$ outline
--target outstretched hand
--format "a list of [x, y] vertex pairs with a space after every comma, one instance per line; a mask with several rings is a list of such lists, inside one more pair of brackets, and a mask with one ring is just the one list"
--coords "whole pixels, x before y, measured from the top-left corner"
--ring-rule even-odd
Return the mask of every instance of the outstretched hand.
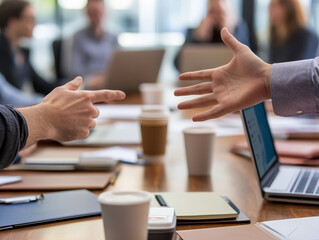
[[175, 96], [196, 95], [204, 95], [192, 100], [183, 102], [178, 105], [178, 109], [188, 109], [212, 106], [209, 110], [196, 115], [193, 118], [194, 121], [203, 121], [220, 117], [224, 115], [256, 104], [270, 98], [270, 83], [271, 65], [265, 63], [259, 58], [246, 46], [238, 42], [235, 37], [231, 35], [227, 29], [223, 27], [221, 34], [224, 43], [232, 50], [234, 55], [230, 63], [219, 68], [181, 74], [179, 80], [208, 80], [211, 82], [205, 82], [188, 87], [181, 88], [175, 91]]
[[121, 100], [125, 98], [125, 93], [121, 91], [106, 90], [90, 91], [86, 91], [78, 90], [82, 83], [82, 77], [78, 77], [73, 80], [60, 87], [58, 87], [45, 97], [40, 104], [24, 108], [19, 109], [26, 119], [29, 131], [27, 146], [39, 140], [46, 139], [50, 139], [58, 141], [68, 141], [88, 137], [90, 130], [94, 128], [96, 124], [94, 119], [99, 116], [99, 111], [95, 108], [93, 104], [98, 103], [106, 103], [113, 100]]

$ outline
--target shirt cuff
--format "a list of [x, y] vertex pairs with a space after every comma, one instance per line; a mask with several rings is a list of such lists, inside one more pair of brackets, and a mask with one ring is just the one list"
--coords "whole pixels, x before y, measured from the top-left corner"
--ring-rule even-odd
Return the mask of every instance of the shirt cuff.
[[317, 113], [317, 107], [315, 95], [315, 88], [319, 86], [315, 86], [312, 78], [312, 74], [314, 67], [314, 60], [305, 60], [303, 61], [274, 64], [272, 68], [271, 75], [271, 94], [274, 111], [276, 115], [285, 116], [294, 116], [308, 114], [313, 114]]

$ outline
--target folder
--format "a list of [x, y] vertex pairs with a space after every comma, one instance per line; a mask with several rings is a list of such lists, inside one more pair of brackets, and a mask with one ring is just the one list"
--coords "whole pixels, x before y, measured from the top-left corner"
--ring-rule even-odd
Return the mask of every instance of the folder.
[[117, 173], [117, 170], [113, 173], [105, 172], [63, 172], [65, 173], [57, 172], [49, 172], [27, 171], [2, 171], [1, 176], [21, 176], [23, 181], [5, 185], [0, 186], [0, 190], [32, 190], [64, 190], [87, 189], [93, 190], [98, 189], [104, 189]]
[[259, 223], [252, 225], [247, 225], [228, 227], [198, 230], [182, 231], [178, 231], [177, 234], [184, 240], [189, 240], [193, 239], [200, 240], [221, 239], [225, 240], [236, 239], [242, 240], [255, 239], [312, 239], [318, 239], [318, 229], [319, 217], [306, 217], [304, 218], [297, 218], [278, 220], [267, 221]]
[[[310, 141], [284, 140], [276, 140], [275, 143], [278, 155], [280, 156], [279, 161], [284, 164], [303, 165], [319, 165], [319, 147], [317, 142]], [[245, 141], [241, 141], [234, 144], [233, 145], [230, 150], [232, 152], [239, 155], [250, 158], [250, 154], [247, 142]]]
[[177, 233], [181, 239], [186, 240], [209, 240], [213, 239], [234, 240], [232, 239], [241, 240], [257, 239], [270, 240], [278, 240], [280, 239], [273, 235], [263, 228], [258, 224], [253, 224], [255, 225], [249, 224], [251, 225], [246, 225], [227, 227], [213, 228], [197, 230], [193, 230], [177, 231]]
[[0, 230], [12, 229], [27, 226], [59, 221], [79, 218], [100, 215], [101, 211], [100, 206], [97, 200], [97, 196], [87, 190], [75, 190], [71, 191], [65, 191], [43, 194], [45, 198], [35, 201], [22, 203], [0, 204]]
[[[155, 193], [151, 205], [153, 207], [158, 207], [163, 206], [174, 207], [178, 221], [195, 221], [221, 219], [236, 219], [239, 213], [227, 203], [221, 196], [216, 193], [212, 192], [183, 192], [179, 193], [175, 192]], [[161, 197], [163, 202], [158, 201], [158, 196]], [[165, 202], [165, 204], [162, 203]]]

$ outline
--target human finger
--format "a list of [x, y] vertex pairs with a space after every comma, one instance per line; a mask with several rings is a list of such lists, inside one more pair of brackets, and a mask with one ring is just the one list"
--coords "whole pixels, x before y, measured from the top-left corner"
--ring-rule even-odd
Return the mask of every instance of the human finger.
[[100, 112], [98, 108], [95, 108], [95, 113], [93, 114], [93, 118], [97, 118], [99, 116]]
[[180, 75], [179, 78], [181, 80], [212, 80], [212, 75], [213, 69], [207, 69], [209, 70], [204, 70], [192, 72], [187, 72]]
[[178, 89], [174, 92], [175, 96], [196, 95], [194, 94], [198, 95], [210, 93], [212, 92], [211, 82], [205, 82], [207, 83], [202, 83], [194, 85], [195, 86], [186, 87]]
[[66, 88], [69, 90], [73, 90], [74, 91], [78, 89], [79, 89], [79, 88], [81, 85], [83, 80], [81, 76], [80, 78], [79, 76], [77, 77], [71, 81], [68, 82], [61, 87]]
[[98, 91], [88, 91], [89, 95], [91, 99], [92, 103], [107, 102], [114, 100], [123, 100], [126, 96], [124, 92], [116, 90], [100, 90]]
[[221, 37], [224, 43], [235, 53], [237, 53], [240, 49], [242, 46], [242, 44], [230, 33], [226, 27], [224, 27], [221, 31]]
[[218, 118], [228, 113], [221, 105], [218, 104], [208, 110], [198, 114], [193, 117], [193, 121], [197, 122], [202, 121], [206, 121], [206, 120]]
[[92, 120], [89, 126], [89, 129], [94, 129], [96, 126], [96, 121], [92, 119]]
[[182, 110], [183, 109], [187, 109], [198, 108], [210, 106], [216, 105], [218, 103], [213, 94], [209, 94], [211, 95], [204, 96], [193, 100], [183, 102], [178, 105], [178, 108]]

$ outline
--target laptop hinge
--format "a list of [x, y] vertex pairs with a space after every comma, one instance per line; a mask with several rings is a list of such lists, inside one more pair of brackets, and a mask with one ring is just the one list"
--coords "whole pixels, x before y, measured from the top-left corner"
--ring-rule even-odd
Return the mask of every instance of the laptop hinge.
[[276, 177], [279, 171], [280, 164], [277, 160], [276, 163], [270, 168], [261, 181], [261, 184], [262, 188], [266, 187], [270, 187], [272, 183]]

